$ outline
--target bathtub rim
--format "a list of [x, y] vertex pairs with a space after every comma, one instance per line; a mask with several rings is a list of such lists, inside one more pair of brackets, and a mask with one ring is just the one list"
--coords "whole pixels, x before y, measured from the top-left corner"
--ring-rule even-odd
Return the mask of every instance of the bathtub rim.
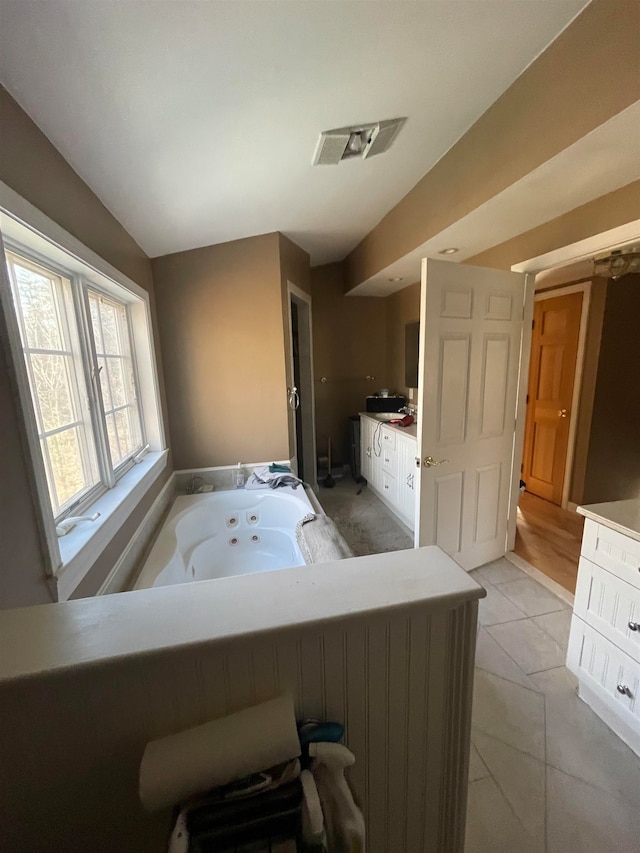
[[[295, 499], [302, 503], [299, 496], [303, 494], [312, 511], [318, 515], [325, 514], [312, 489], [304, 482], [300, 493], [300, 485], [295, 489], [289, 486], [281, 487], [276, 490], [266, 489], [257, 489], [253, 490], [228, 488], [194, 494], [175, 493], [167, 512], [157, 530], [150, 541], [139, 571], [135, 575], [126, 591], [137, 591], [157, 588], [145, 578], [145, 586], [140, 583], [147, 571], [150, 576], [151, 571], [148, 565], [153, 556], [154, 551], [166, 527], [171, 523], [176, 523], [180, 516], [187, 512], [191, 507], [182, 505], [178, 506], [178, 498], [189, 498], [194, 507], [200, 503], [205, 503], [209, 500], [215, 500], [216, 496], [230, 496], [239, 493], [245, 495], [255, 492], [257, 496], [264, 494], [277, 499], [286, 497]], [[155, 570], [154, 580], [167, 567], [168, 561], [163, 566]], [[184, 583], [201, 583], [206, 581], [188, 581]], [[183, 586], [183, 582], [166, 586]], [[223, 578], [218, 578], [214, 580], [223, 580]]]

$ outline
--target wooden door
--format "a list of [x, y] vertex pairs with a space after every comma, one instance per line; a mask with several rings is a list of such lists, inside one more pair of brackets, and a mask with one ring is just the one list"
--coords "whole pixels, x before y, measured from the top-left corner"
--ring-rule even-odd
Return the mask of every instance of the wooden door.
[[422, 274], [418, 410], [418, 456], [422, 465], [416, 469], [418, 504], [415, 545], [438, 545], [468, 571], [503, 555], [506, 550], [509, 511], [513, 480], [518, 474], [519, 464], [514, 465], [515, 422], [525, 300], [525, 274], [429, 259], [423, 261]]
[[527, 412], [522, 473], [528, 491], [555, 504], [561, 505], [567, 453], [583, 294], [579, 292], [540, 300], [535, 303], [527, 404]]

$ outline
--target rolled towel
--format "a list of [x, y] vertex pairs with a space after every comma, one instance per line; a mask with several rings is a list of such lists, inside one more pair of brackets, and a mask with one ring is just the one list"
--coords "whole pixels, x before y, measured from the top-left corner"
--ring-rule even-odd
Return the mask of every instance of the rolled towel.
[[148, 811], [155, 811], [181, 802], [189, 797], [299, 756], [301, 751], [297, 730], [292, 696], [286, 695], [265, 703], [245, 709], [236, 713], [151, 742], [146, 746], [140, 767], [139, 792], [142, 803]]
[[355, 802], [345, 776], [345, 769], [355, 763], [355, 756], [343, 745], [331, 743], [310, 744], [309, 754], [313, 761], [312, 770], [322, 807], [329, 850], [336, 853], [365, 853], [365, 827], [363, 815]]
[[302, 518], [296, 525], [296, 538], [302, 555], [306, 564], [321, 563], [352, 557], [353, 553], [334, 523], [328, 516], [309, 513]]

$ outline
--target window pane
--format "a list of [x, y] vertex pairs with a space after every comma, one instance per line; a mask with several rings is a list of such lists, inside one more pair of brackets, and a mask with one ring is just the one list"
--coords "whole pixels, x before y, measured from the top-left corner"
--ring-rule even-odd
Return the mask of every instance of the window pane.
[[112, 304], [101, 301], [100, 306], [100, 314], [102, 322], [102, 328], [104, 344], [104, 352], [108, 354], [116, 354], [121, 351], [118, 339], [118, 332], [116, 310]]
[[80, 442], [77, 428], [70, 429], [46, 438], [57, 493], [58, 503], [61, 506], [79, 492], [84, 489], [87, 484], [85, 479], [80, 448]]
[[107, 433], [113, 466], [116, 467], [142, 447], [143, 441], [135, 374], [130, 343], [129, 321], [126, 306], [94, 291], [89, 291], [88, 295], [91, 312], [91, 319], [102, 390], [102, 399], [107, 427]]
[[58, 428], [77, 420], [74, 413], [67, 364], [69, 357], [62, 355], [31, 354], [30, 358], [35, 389], [35, 395], [38, 401], [42, 420], [41, 431], [47, 432]]
[[27, 259], [8, 251], [7, 257], [16, 305], [34, 410], [40, 435], [43, 459], [54, 515], [58, 515], [64, 505], [99, 482], [96, 448], [88, 402], [88, 394], [82, 362], [77, 320], [75, 313], [71, 280]]
[[94, 294], [90, 294], [89, 299], [90, 314], [96, 350], [97, 353], [104, 353], [104, 347], [99, 315], [99, 304], [98, 299]]
[[112, 413], [106, 416], [107, 431], [111, 456], [113, 465], [115, 466], [122, 460], [122, 456], [119, 445], [114, 416]]
[[123, 406], [128, 402], [126, 392], [122, 364], [122, 359], [118, 358], [109, 358], [107, 361], [107, 368], [109, 377], [109, 381], [112, 395], [113, 407]]
[[51, 280], [14, 262], [13, 267], [21, 307], [27, 347], [41, 349], [63, 349], [59, 326], [58, 314]]
[[140, 446], [139, 422], [136, 410], [132, 407], [128, 407], [115, 413], [116, 423], [120, 445], [124, 456], [129, 455]]
[[102, 400], [105, 413], [110, 411], [114, 408], [111, 401], [110, 386], [106, 360], [104, 357], [99, 357], [98, 360], [100, 385], [102, 394]]

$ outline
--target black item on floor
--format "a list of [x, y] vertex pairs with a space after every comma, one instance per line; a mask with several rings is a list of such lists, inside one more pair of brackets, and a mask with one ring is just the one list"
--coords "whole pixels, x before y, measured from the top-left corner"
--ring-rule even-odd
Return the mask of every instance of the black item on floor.
[[335, 485], [335, 481], [332, 475], [332, 465], [331, 442], [331, 436], [328, 439], [328, 473], [322, 482], [322, 485], [326, 488], [333, 488]]
[[365, 406], [365, 411], [369, 412], [380, 413], [397, 412], [406, 405], [406, 397], [402, 395], [396, 395], [387, 397], [377, 396], [370, 396], [366, 397]]
[[268, 851], [275, 840], [281, 841], [292, 840], [300, 850], [302, 833], [301, 822], [302, 788], [299, 778], [278, 788], [241, 799], [205, 802], [194, 807], [187, 815], [187, 826], [189, 834], [189, 844], [188, 853], [221, 853], [235, 850], [246, 844], [257, 844], [256, 850], [262, 849], [260, 843], [264, 844], [264, 850]]

